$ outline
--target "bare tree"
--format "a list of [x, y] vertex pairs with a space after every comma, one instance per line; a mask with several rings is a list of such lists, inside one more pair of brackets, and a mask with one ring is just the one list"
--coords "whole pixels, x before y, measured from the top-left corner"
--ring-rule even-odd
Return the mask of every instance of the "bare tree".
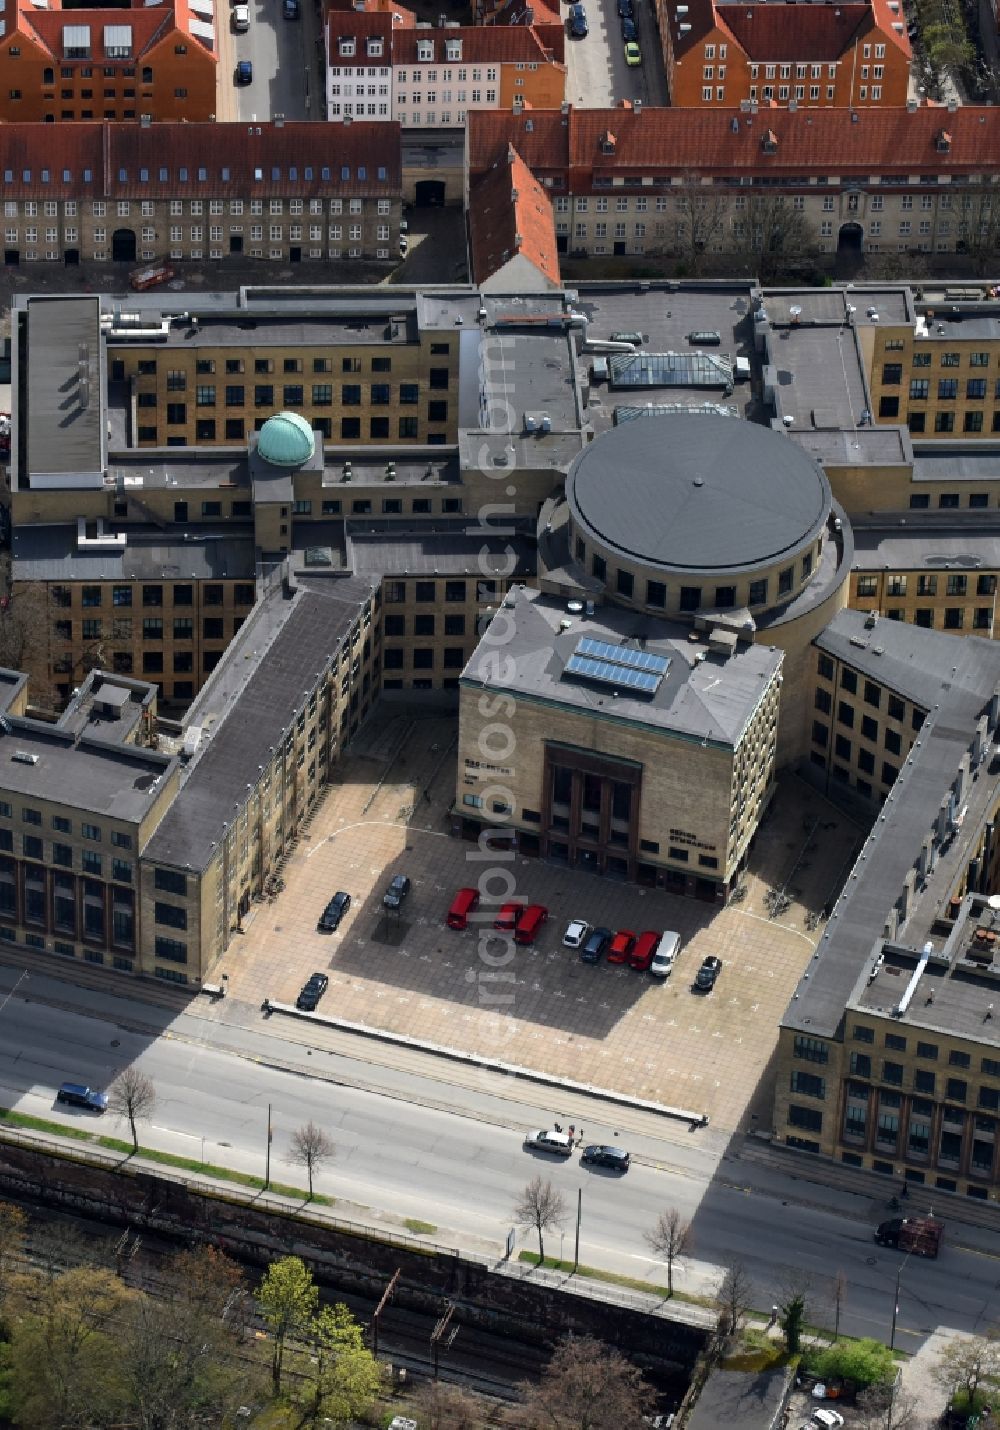
[[485, 1422], [486, 1404], [471, 1392], [460, 1386], [439, 1380], [425, 1382], [413, 1398], [410, 1405], [422, 1430], [478, 1430]]
[[676, 1208], [669, 1208], [660, 1214], [652, 1229], [644, 1237], [650, 1248], [666, 1263], [668, 1296], [673, 1296], [673, 1269], [692, 1250], [693, 1238], [690, 1223], [686, 1222]]
[[933, 1372], [935, 1377], [950, 1393], [963, 1392], [969, 1403], [969, 1409], [974, 1408], [977, 1394], [982, 1383], [1000, 1379], [1000, 1330], [992, 1326], [984, 1335], [956, 1337], [947, 1343]]
[[753, 253], [758, 275], [762, 280], [770, 280], [795, 262], [815, 258], [816, 243], [804, 211], [795, 208], [791, 198], [779, 193], [769, 191], [750, 197], [746, 211], [736, 211], [733, 224], [736, 251]]
[[134, 1065], [125, 1068], [116, 1077], [108, 1089], [108, 1109], [120, 1119], [128, 1121], [133, 1141], [134, 1152], [138, 1154], [139, 1148], [136, 1122], [151, 1116], [156, 1102], [156, 1092], [151, 1080]]
[[856, 1404], [856, 1410], [859, 1417], [859, 1430], [915, 1430], [919, 1405], [916, 1399], [896, 1382], [891, 1385], [880, 1384], [871, 1386], [860, 1392]]
[[290, 1157], [293, 1162], [305, 1168], [307, 1172], [309, 1200], [313, 1198], [313, 1183], [314, 1175], [335, 1154], [335, 1145], [326, 1132], [310, 1121], [296, 1130], [292, 1137], [290, 1147]]
[[1000, 199], [994, 192], [984, 191], [964, 194], [955, 198], [959, 208], [958, 235], [958, 249], [970, 257], [972, 269], [978, 274], [983, 275], [994, 271], [1000, 251]]
[[544, 1263], [543, 1232], [561, 1224], [567, 1216], [567, 1204], [561, 1193], [549, 1182], [538, 1175], [525, 1186], [513, 1211], [514, 1220], [520, 1225], [534, 1227], [538, 1234], [540, 1263]]
[[49, 707], [55, 705], [55, 691], [49, 675], [49, 662], [57, 610], [50, 608], [50, 597], [45, 583], [19, 583], [6, 609], [0, 612], [0, 666], [27, 671], [31, 677], [29, 692], [32, 704]]
[[726, 1335], [733, 1336], [739, 1332], [752, 1305], [754, 1289], [747, 1267], [742, 1260], [737, 1259], [727, 1268], [720, 1286], [717, 1299], [722, 1313]]
[[581, 1336], [560, 1343], [540, 1383], [522, 1386], [524, 1419], [517, 1422], [533, 1430], [607, 1430], [608, 1426], [639, 1426], [654, 1407], [656, 1397], [637, 1369], [616, 1350], [591, 1337]]
[[832, 1289], [832, 1297], [835, 1321], [834, 1330], [834, 1340], [839, 1339], [839, 1330], [842, 1312], [847, 1290], [847, 1279], [843, 1271], [838, 1270], [834, 1279]]
[[676, 191], [676, 250], [683, 259], [691, 276], [697, 276], [704, 264], [704, 255], [718, 246], [726, 230], [730, 206], [729, 196], [713, 188], [711, 184], [703, 185], [697, 173], [686, 176]]

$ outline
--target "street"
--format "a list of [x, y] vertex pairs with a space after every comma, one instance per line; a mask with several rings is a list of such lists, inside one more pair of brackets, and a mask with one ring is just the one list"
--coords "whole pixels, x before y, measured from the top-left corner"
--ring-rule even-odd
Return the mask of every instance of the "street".
[[[179, 1013], [32, 975], [10, 996], [18, 972], [0, 970], [0, 1100], [26, 1114], [122, 1136], [114, 1121], [56, 1108], [54, 1090], [65, 1077], [105, 1087], [119, 1068], [135, 1061], [158, 1090], [155, 1113], [140, 1135], [144, 1145], [262, 1175], [269, 1103], [273, 1128], [271, 1179], [303, 1186], [305, 1173], [287, 1160], [294, 1129], [311, 1119], [334, 1137], [337, 1155], [317, 1177], [316, 1189], [336, 1198], [336, 1215], [397, 1230], [406, 1217], [433, 1224], [429, 1240], [499, 1257], [517, 1195], [534, 1174], [550, 1177], [571, 1208], [562, 1233], [549, 1233], [548, 1253], [572, 1254], [577, 1188], [583, 1188], [580, 1261], [663, 1286], [666, 1270], [651, 1257], [643, 1236], [661, 1210], [674, 1205], [693, 1223], [694, 1255], [675, 1274], [679, 1289], [707, 1296], [732, 1258], [743, 1258], [754, 1280], [756, 1306], [766, 1309], [792, 1271], [808, 1273], [814, 1284], [814, 1322], [831, 1319], [826, 1299], [836, 1272], [844, 1272], [848, 1286], [842, 1330], [887, 1339], [899, 1253], [873, 1246], [872, 1227], [886, 1212], [871, 1201], [733, 1157], [724, 1137], [626, 1109], [612, 1122], [602, 1104], [454, 1067], [414, 1053], [392, 1058], [393, 1050], [276, 1016], [268, 1021], [235, 1004], [227, 1022], [210, 1022], [195, 1011]], [[1000, 1295], [993, 1234], [955, 1223], [939, 1262], [911, 1262], [903, 1269], [897, 1346], [912, 1352], [938, 1325], [981, 1330], [1000, 1317]], [[624, 1177], [527, 1153], [520, 1144], [525, 1131], [556, 1119], [585, 1123], [586, 1140], [617, 1142], [632, 1151], [632, 1168]]]
[[567, 35], [566, 46], [567, 79], [566, 100], [575, 105], [590, 108], [613, 106], [624, 100], [641, 100], [644, 104], [665, 105], [667, 100], [663, 61], [654, 11], [650, 0], [636, 0], [635, 10], [642, 65], [633, 69], [626, 65], [616, 0], [586, 0], [589, 34], [585, 39], [576, 40]]
[[[298, 21], [284, 20], [281, 0], [248, 0], [250, 19], [249, 30], [242, 34], [234, 32], [230, 8], [220, 5], [216, 13], [219, 45], [219, 119], [264, 122], [282, 114], [288, 120], [323, 119], [316, 44], [319, 34], [312, 0], [302, 4]], [[243, 59], [253, 62], [253, 82], [246, 86], [236, 86], [234, 76], [236, 64]]]

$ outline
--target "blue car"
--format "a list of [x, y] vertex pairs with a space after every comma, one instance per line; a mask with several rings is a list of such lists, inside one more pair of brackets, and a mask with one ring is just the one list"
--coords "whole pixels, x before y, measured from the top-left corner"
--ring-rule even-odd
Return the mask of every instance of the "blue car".
[[599, 963], [613, 937], [613, 931], [603, 927], [596, 927], [591, 932], [580, 951], [581, 960], [590, 963]]
[[236, 84], [241, 86], [251, 85], [253, 78], [253, 73], [252, 62], [249, 60], [240, 60], [236, 67]]
[[571, 36], [577, 38], [587, 37], [589, 30], [585, 7], [581, 2], [570, 5], [569, 16], [569, 27]]
[[621, 24], [621, 30], [622, 38], [625, 43], [633, 42], [637, 42], [638, 36], [636, 25], [634, 19], [622, 19]]

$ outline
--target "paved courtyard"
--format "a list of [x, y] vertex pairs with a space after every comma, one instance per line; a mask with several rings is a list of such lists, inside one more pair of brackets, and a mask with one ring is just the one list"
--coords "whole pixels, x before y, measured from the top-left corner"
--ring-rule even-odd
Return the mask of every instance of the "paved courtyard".
[[[726, 910], [527, 859], [481, 858], [477, 847], [451, 837], [449, 811], [455, 776], [455, 722], [384, 707], [348, 753], [324, 802], [284, 871], [286, 887], [273, 901], [258, 904], [223, 961], [231, 998], [258, 1004], [265, 998], [292, 1003], [302, 982], [315, 968], [331, 978], [319, 1012], [709, 1114], [720, 1130], [746, 1126], [769, 1102], [766, 1072], [780, 1015], [822, 929], [809, 927], [843, 877], [860, 833], [853, 824], [795, 779], [784, 780], [773, 812], [758, 836], [746, 897]], [[561, 942], [566, 923], [575, 916], [615, 929], [677, 929], [684, 940], [678, 966], [665, 985], [625, 967], [585, 965]], [[548, 905], [550, 916], [535, 947], [513, 949], [490, 933], [496, 907], [506, 897]], [[455, 889], [479, 883], [496, 896], [464, 933], [453, 932], [443, 923]], [[335, 935], [317, 933], [316, 918], [337, 888], [351, 892], [353, 907]], [[397, 923], [387, 920], [380, 901], [385, 886], [396, 871], [409, 874], [413, 886]], [[708, 952], [720, 956], [725, 964], [714, 993], [692, 993], [693, 973]], [[785, 884], [791, 901], [780, 917], [769, 918], [763, 894]]]

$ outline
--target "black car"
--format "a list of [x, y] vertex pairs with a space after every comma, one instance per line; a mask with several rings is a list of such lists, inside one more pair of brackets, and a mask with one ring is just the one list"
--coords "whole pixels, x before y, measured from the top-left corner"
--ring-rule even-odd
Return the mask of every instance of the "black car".
[[107, 1110], [108, 1100], [106, 1093], [92, 1089], [88, 1085], [68, 1082], [64, 1082], [60, 1087], [56, 1095], [56, 1102], [81, 1108], [87, 1111], [103, 1113]]
[[621, 32], [623, 43], [638, 42], [638, 33], [636, 24], [634, 18], [622, 18], [621, 23]]
[[317, 926], [318, 931], [328, 933], [336, 931], [343, 917], [351, 906], [351, 897], [349, 893], [339, 890], [328, 903], [318, 921]]
[[410, 891], [410, 880], [405, 874], [398, 874], [391, 880], [390, 884], [383, 897], [383, 903], [386, 908], [398, 910]]
[[625, 19], [634, 19], [634, 13], [633, 0], [617, 0], [617, 11], [620, 18]]
[[696, 975], [695, 982], [695, 988], [700, 991], [712, 991], [722, 968], [722, 962], [718, 957], [708, 956], [704, 960]]
[[299, 16], [299, 0], [284, 0], [283, 11], [286, 20], [298, 20]]
[[569, 26], [571, 36], [575, 38], [585, 38], [589, 32], [586, 10], [582, 3], [576, 3], [571, 5], [569, 13]]
[[591, 1145], [586, 1147], [581, 1155], [581, 1163], [604, 1167], [621, 1172], [627, 1171], [630, 1164], [630, 1154], [625, 1150], [615, 1146]]
[[305, 1011], [314, 1011], [319, 1001], [327, 989], [329, 982], [328, 976], [321, 972], [314, 972], [300, 992], [296, 1001], [296, 1008]]
[[613, 937], [613, 932], [607, 928], [596, 927], [591, 932], [580, 950], [580, 960], [590, 963], [599, 963]]

